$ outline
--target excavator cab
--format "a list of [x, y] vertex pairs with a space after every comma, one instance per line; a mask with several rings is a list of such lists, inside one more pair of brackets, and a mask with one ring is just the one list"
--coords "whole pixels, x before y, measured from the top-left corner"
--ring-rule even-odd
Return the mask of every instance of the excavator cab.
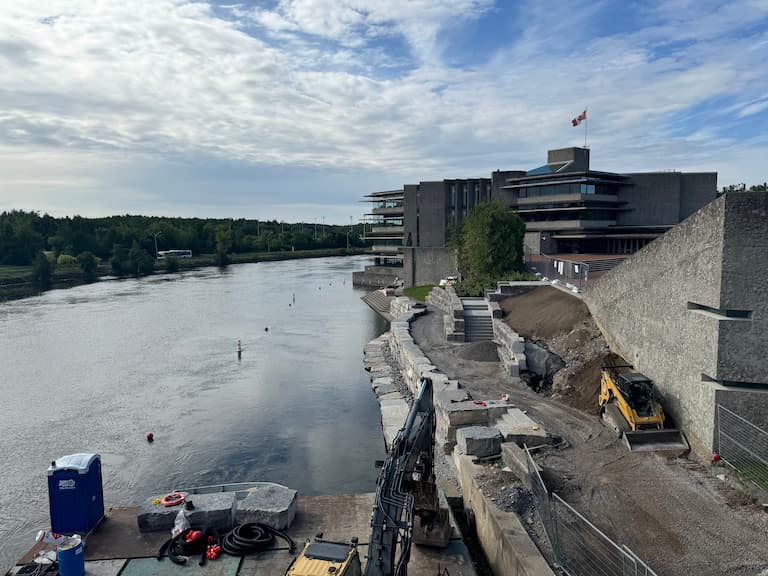
[[357, 545], [359, 540], [353, 537], [349, 544], [336, 542], [321, 539], [323, 534], [319, 534], [313, 541], [308, 540], [302, 553], [298, 555], [286, 573], [286, 576], [316, 576], [320, 575], [347, 576], [361, 576], [362, 570]]

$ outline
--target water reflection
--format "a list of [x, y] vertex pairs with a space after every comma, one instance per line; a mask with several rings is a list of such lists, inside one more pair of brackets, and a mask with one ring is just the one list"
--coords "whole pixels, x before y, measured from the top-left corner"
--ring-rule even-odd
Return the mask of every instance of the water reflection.
[[[362, 492], [375, 489], [374, 460], [384, 457], [379, 410], [361, 363], [362, 346], [387, 328], [385, 323], [360, 301], [361, 292], [351, 288], [351, 272], [365, 265], [360, 258], [332, 258], [232, 266], [224, 273], [214, 269], [185, 272], [168, 282], [168, 277], [103, 282], [0, 305], [0, 423], [2, 434], [0, 480], [0, 570], [9, 565], [30, 543], [35, 531], [47, 524], [46, 468], [52, 458], [73, 452], [94, 451], [103, 455], [106, 505], [132, 504], [155, 490], [228, 481], [265, 480], [288, 484], [305, 494]], [[144, 434], [151, 430], [156, 435], [154, 444], [145, 443]], [[236, 358], [236, 340], [243, 342], [242, 361]]]

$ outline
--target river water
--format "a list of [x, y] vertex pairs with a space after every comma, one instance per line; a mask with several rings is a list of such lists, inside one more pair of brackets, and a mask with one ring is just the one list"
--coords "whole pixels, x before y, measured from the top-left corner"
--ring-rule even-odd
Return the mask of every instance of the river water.
[[[308, 495], [375, 491], [375, 460], [385, 457], [379, 409], [360, 361], [364, 344], [386, 330], [386, 324], [359, 299], [363, 292], [351, 286], [351, 272], [364, 266], [362, 257], [301, 260], [231, 266], [224, 271], [212, 268], [134, 280], [105, 281], [0, 305], [0, 575], [32, 544], [37, 529], [48, 527], [46, 470], [52, 459], [75, 452], [101, 453], [106, 506], [135, 505], [147, 496], [177, 487], [252, 480], [279, 482]], [[236, 339], [242, 339], [242, 361], [237, 360]], [[144, 440], [149, 430], [156, 436], [153, 445]]]

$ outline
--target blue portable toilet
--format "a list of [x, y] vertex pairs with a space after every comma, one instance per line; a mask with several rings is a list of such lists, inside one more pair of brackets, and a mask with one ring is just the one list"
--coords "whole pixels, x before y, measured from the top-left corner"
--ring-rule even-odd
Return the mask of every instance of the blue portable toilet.
[[62, 534], [88, 534], [104, 516], [102, 479], [100, 455], [80, 453], [62, 457], [53, 462], [48, 469], [48, 483], [51, 531]]

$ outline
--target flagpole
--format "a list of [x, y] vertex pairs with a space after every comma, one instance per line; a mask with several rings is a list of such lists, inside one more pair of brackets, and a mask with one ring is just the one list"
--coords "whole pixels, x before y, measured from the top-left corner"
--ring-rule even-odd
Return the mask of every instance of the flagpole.
[[587, 108], [585, 108], [585, 121], [584, 119], [585, 129], [585, 136], [584, 147], [587, 148], [587, 132], [588, 116], [586, 113], [587, 112]]

